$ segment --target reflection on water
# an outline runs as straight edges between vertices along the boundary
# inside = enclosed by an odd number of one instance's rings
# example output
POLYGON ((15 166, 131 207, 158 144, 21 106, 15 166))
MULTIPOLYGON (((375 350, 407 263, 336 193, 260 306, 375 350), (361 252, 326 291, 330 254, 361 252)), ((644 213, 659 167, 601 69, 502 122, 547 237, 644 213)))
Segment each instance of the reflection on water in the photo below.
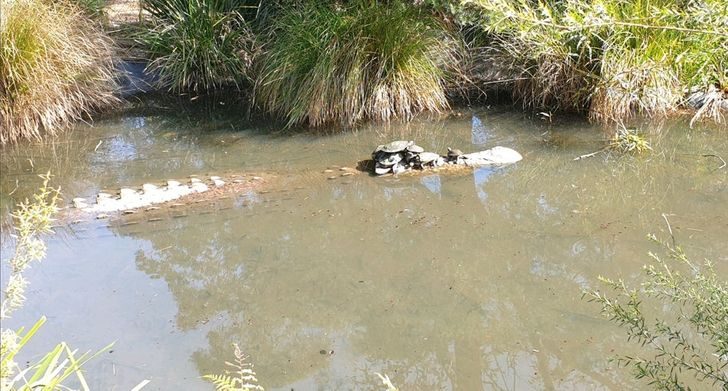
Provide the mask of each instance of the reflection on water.
POLYGON ((420 178, 420 183, 431 192, 437 195, 441 195, 442 186, 441 179, 439 175, 425 175, 420 178))
POLYGON ((483 167, 474 169, 473 174, 475 189, 479 199, 484 206, 487 201, 487 194, 485 190, 484 191, 485 186, 484 185, 488 180, 490 176, 496 169, 489 167, 483 167))
MULTIPOLYGON (((572 157, 600 148, 601 134, 582 123, 542 124, 499 110, 478 110, 446 121, 393 125, 325 136, 290 134, 284 137, 266 135, 234 116, 175 121, 172 114, 113 118, 40 148, 3 153, 3 194, 16 183, 51 167, 62 187, 84 194, 101 187, 225 170, 274 170, 285 174, 282 188, 219 202, 213 209, 190 210, 189 216, 139 224, 90 222, 65 227, 50 244, 50 258, 32 270, 28 306, 13 324, 29 324, 43 313, 51 320, 41 345, 64 339, 74 346, 93 348, 118 339, 113 352, 105 355, 87 371, 99 389, 128 389, 142 378, 152 379, 152 389, 210 389, 198 379, 199 374, 221 372, 235 341, 251 356, 262 383, 269 389, 376 389, 376 372, 387 373, 401 389, 621 389, 637 387, 627 374, 605 362, 615 351, 634 352, 618 330, 597 316, 598 309, 580 299, 582 289, 593 287, 597 275, 620 276, 634 282, 653 245, 643 238, 648 231, 666 235, 662 213, 667 214, 678 239, 695 258, 712 257, 720 272, 728 272, 726 170, 715 170, 715 163, 701 154, 728 155, 728 142, 723 135, 709 130, 667 129, 653 138, 655 153, 647 157, 598 157, 573 163, 572 157), (317 174, 330 165, 350 166, 369 155, 372 146, 396 138, 414 139, 430 150, 456 146, 468 152, 500 144, 521 151, 525 159, 512 167, 478 169, 468 173, 378 178, 363 175, 327 181, 317 174), (570 141, 557 145, 542 142, 541 136, 547 129, 570 141)), ((33 182, 26 181, 16 195, 32 190, 33 182)))
POLYGON ((471 140, 471 144, 476 145, 485 145, 488 140, 488 133, 485 127, 477 114, 473 114, 471 122, 472 122, 472 129, 471 131, 472 135, 471 140))

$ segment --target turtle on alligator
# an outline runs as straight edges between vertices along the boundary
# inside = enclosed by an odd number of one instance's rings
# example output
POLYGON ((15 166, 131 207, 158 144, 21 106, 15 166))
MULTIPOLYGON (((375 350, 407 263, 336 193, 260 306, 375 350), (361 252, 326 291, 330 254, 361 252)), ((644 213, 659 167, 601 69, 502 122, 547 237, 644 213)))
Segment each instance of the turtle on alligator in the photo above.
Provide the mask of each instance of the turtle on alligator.
MULTIPOLYGON (((197 198, 203 193, 208 194, 206 198, 213 199, 223 192, 228 193, 248 190, 259 186, 262 178, 254 175, 248 177, 244 175, 234 175, 224 179, 218 176, 211 176, 206 182, 191 175, 188 185, 174 180, 168 180, 165 185, 144 184, 141 189, 123 188, 115 195, 103 192, 98 194, 94 203, 89 202, 84 198, 74 198, 72 204, 77 211, 107 216, 106 213, 119 212, 123 213, 177 200, 187 200, 197 198)), ((371 154, 373 160, 359 162, 359 170, 372 172, 377 175, 398 174, 415 171, 420 171, 442 167, 470 167, 488 165, 500 165, 514 163, 521 160, 522 156, 514 150, 499 146, 483 151, 467 154, 457 149, 449 148, 445 156, 429 151, 409 140, 397 140, 377 147, 371 154)), ((342 167, 342 176, 354 175, 351 169, 342 167)), ((327 179, 338 178, 337 176, 331 176, 327 179)), ((326 170, 323 172, 333 172, 333 170, 326 170)))
POLYGON ((448 148, 447 158, 448 162, 457 162, 459 158, 460 158, 464 155, 462 151, 459 149, 455 149, 448 147, 447 150, 448 148))
POLYGON ((398 140, 386 144, 377 146, 371 155, 374 162, 373 172, 377 175, 398 174, 413 170, 421 170, 449 165, 473 166, 510 164, 521 160, 522 156, 513 149, 497 146, 488 150, 467 154, 458 149, 448 147, 448 153, 443 156, 433 152, 428 152, 423 148, 417 145, 412 141, 398 140))

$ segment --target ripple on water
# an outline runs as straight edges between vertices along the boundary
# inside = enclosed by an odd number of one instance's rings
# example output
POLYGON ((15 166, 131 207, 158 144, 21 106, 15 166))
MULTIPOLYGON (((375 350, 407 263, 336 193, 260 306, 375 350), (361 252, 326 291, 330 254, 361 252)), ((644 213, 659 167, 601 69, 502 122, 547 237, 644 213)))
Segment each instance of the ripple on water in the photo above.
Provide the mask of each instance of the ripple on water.
POLYGON ((649 231, 666 236, 665 213, 677 238, 695 258, 713 257, 720 272, 728 272, 727 245, 722 235, 728 228, 727 170, 715 170, 715 161, 700 155, 728 156, 728 142, 723 134, 675 122, 652 137, 654 153, 645 157, 601 155, 574 163, 572 158, 601 148, 602 134, 576 119, 548 125, 501 109, 476 109, 462 116, 436 122, 423 120, 321 136, 303 133, 275 134, 275 125, 259 126, 220 112, 214 119, 199 113, 136 114, 132 122, 122 114, 60 137, 54 143, 2 151, 2 202, 6 205, 33 191, 35 173, 51 170, 66 194, 93 195, 102 189, 225 172, 277 172, 281 180, 267 192, 250 192, 207 204, 160 209, 110 220, 67 224, 49 242, 49 259, 31 269, 27 306, 10 325, 32 324, 40 313, 50 318, 47 332, 37 337, 43 346, 62 339, 81 349, 92 349, 116 340, 114 352, 103 355, 87 370, 87 378, 96 385, 128 388, 148 377, 159 388, 209 389, 197 375, 221 372, 235 342, 251 357, 263 385, 270 389, 374 388, 380 381, 373 372, 386 373, 401 389, 579 389, 636 387, 627 373, 614 370, 604 361, 616 351, 635 352, 620 333, 598 316, 598 308, 581 300, 581 289, 595 287, 598 274, 635 281, 653 245, 643 238, 649 231), (444 152, 449 145, 470 153, 496 144, 515 148, 525 159, 511 167, 381 178, 363 174, 342 177, 339 170, 369 156, 373 147, 393 139, 413 139, 427 150, 444 152))

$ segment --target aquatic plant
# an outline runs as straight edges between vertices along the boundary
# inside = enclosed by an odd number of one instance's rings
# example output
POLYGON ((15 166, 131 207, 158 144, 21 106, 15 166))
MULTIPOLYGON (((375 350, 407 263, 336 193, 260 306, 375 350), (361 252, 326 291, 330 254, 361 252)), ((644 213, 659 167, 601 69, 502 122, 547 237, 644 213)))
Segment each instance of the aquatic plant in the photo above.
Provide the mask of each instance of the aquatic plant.
MULTIPOLYGON (((702 386, 711 385, 720 389, 728 389, 728 298, 728 284, 725 279, 718 275, 709 260, 701 264, 691 261, 679 246, 665 242, 660 242, 667 250, 669 262, 652 253, 648 254, 653 262, 644 267, 645 278, 639 289, 629 288, 623 280, 613 280, 603 277, 598 279, 616 293, 613 297, 596 289, 583 293, 590 301, 601 305, 601 313, 626 331, 628 339, 641 345, 643 354, 632 356, 618 356, 617 364, 631 367, 636 379, 646 379, 654 388, 662 390, 687 390, 696 378, 702 386)), ((658 240, 652 235, 651 240, 658 240)))
POLYGON ((28 0, 0 0, 0 94, 0 145, 22 139, 41 139, 44 134, 52 135, 65 128, 73 121, 80 119, 94 111, 112 105, 118 101, 114 95, 115 83, 112 58, 113 48, 112 43, 97 22, 93 21, 72 3, 64 1, 28 0))
POLYGON ((646 137, 636 128, 628 128, 619 123, 614 134, 607 140, 605 146, 596 151, 578 156, 572 160, 576 161, 596 156, 602 153, 615 152, 622 154, 633 153, 641 153, 653 150, 650 143, 646 137))
POLYGON ((362 120, 388 121, 393 118, 408 119, 422 111, 439 112, 448 107, 445 84, 449 68, 457 64, 458 45, 441 22, 424 8, 401 2, 352 1, 344 3, 305 2, 287 6, 266 28, 266 42, 259 62, 255 86, 255 101, 267 111, 283 116, 289 125, 302 124, 317 126, 329 123, 340 123, 348 127, 362 120))
POLYGON ((217 391, 247 391, 264 390, 264 388, 258 384, 258 380, 252 364, 248 361, 248 356, 243 353, 237 344, 234 344, 234 350, 235 362, 225 362, 225 364, 232 368, 232 371, 226 369, 225 374, 217 375, 204 375, 203 379, 207 380, 214 384, 217 391))
MULTIPOLYGON (((721 0, 675 2, 671 0, 603 0, 586 2, 578 0, 532 2, 525 0, 464 0, 463 4, 480 13, 480 25, 495 38, 493 47, 511 59, 510 69, 516 69, 518 77, 508 83, 513 89, 513 95, 526 106, 539 109, 587 112, 592 120, 603 123, 624 121, 636 113, 664 116, 686 105, 686 92, 728 89, 728 5, 721 0)), ((719 110, 703 110, 697 115, 711 115, 718 123, 723 119, 719 110)), ((728 99, 723 93, 720 99, 728 99)))
POLYGON ((636 128, 627 128, 621 125, 610 140, 608 147, 609 149, 623 153, 632 153, 630 152, 640 153, 652 150, 649 142, 636 128))
POLYGON ((246 7, 245 3, 234 0, 143 0, 143 9, 151 14, 152 24, 150 29, 140 34, 138 40, 146 49, 153 60, 148 66, 148 70, 159 74, 159 86, 174 91, 210 91, 227 87, 240 88, 244 82, 249 81, 249 70, 254 54, 254 37, 241 12, 246 7))

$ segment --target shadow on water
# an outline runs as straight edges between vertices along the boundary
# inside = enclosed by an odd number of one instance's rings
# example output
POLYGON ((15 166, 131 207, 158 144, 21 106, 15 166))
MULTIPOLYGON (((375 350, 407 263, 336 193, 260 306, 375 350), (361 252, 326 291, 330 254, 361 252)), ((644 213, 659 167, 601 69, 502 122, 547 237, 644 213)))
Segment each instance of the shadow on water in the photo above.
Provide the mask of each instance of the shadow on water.
MULTIPOLYGON (((13 321, 26 325, 41 313, 56 321, 47 342, 65 338, 75 346, 101 346, 117 338, 116 350, 88 369, 97 386, 136 384, 134 380, 150 377, 157 388, 210 389, 196 376, 222 371, 236 341, 251 357, 262 383, 269 389, 373 389, 378 382, 374 372, 387 373, 401 389, 621 389, 638 387, 628 375, 605 361, 616 352, 635 352, 619 331, 597 316, 598 309, 580 299, 582 289, 594 286, 597 275, 619 276, 634 282, 653 247, 644 237, 649 232, 667 235, 662 213, 669 218, 676 235, 694 258, 712 257, 719 271, 728 272, 728 245, 722 237, 728 226, 728 169, 716 170, 716 161, 705 154, 728 156, 726 135, 707 129, 689 130, 679 121, 651 136, 655 152, 646 156, 610 156, 606 154, 574 163, 573 157, 601 148, 604 136, 584 123, 570 119, 550 124, 499 108, 456 111, 447 119, 368 127, 325 135, 291 132, 279 138, 276 125, 252 124, 233 112, 213 118, 172 110, 110 117, 89 128, 82 127, 51 144, 3 154, 3 194, 18 179, 51 169, 65 190, 86 195, 102 188, 225 170, 270 170, 283 173, 283 187, 219 203, 212 209, 191 210, 182 217, 137 224, 91 222, 63 228, 65 240, 51 240, 49 258, 28 277, 35 287, 28 312, 13 321), (328 181, 318 173, 329 166, 351 166, 369 155, 374 145, 397 139, 414 139, 426 149, 442 152, 452 145, 471 152, 500 144, 522 152, 524 160, 510 167, 478 169, 464 173, 378 178, 362 175, 328 181), (36 167, 26 172, 28 157, 36 167)), ((21 191, 32 192, 33 184, 21 181, 21 191)))

